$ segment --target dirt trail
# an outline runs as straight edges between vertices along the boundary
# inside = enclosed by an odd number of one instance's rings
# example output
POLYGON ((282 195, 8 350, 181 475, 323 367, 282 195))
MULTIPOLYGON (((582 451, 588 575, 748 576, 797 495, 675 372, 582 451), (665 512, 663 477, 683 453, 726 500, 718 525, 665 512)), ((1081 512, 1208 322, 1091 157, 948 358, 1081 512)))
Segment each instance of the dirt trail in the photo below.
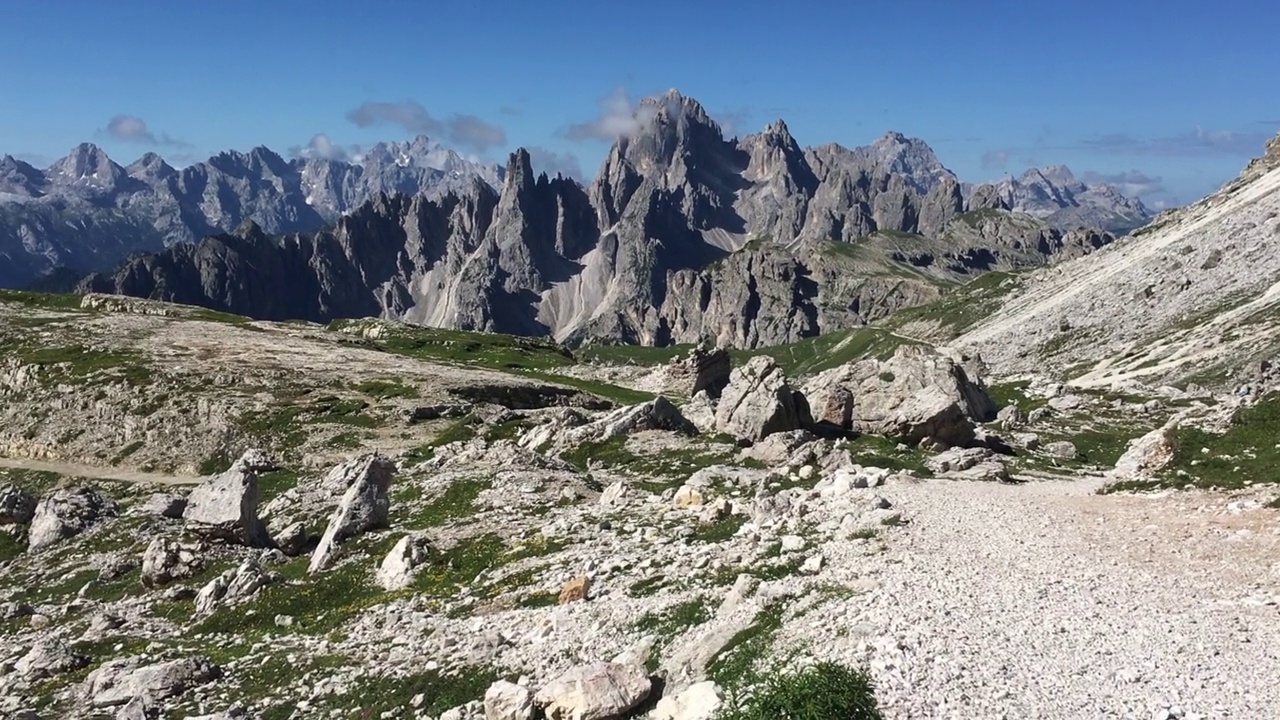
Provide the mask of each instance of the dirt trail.
POLYGON ((890 718, 1271 718, 1280 717, 1280 692, 1273 681, 1280 673, 1280 532, 1275 511, 1219 494, 1191 492, 1136 497, 1094 495, 1101 479, 1034 482, 1019 486, 940 481, 887 486, 882 491, 911 522, 886 534, 886 553, 863 559, 836 545, 826 545, 834 583, 872 585, 870 592, 820 610, 788 631, 837 657, 869 664, 890 718))
POLYGON ((46 461, 0 457, 0 468, 6 468, 56 473, 67 476, 100 479, 143 484, 180 485, 194 485, 201 481, 202 477, 172 475, 172 474, 151 473, 57 461, 46 461))

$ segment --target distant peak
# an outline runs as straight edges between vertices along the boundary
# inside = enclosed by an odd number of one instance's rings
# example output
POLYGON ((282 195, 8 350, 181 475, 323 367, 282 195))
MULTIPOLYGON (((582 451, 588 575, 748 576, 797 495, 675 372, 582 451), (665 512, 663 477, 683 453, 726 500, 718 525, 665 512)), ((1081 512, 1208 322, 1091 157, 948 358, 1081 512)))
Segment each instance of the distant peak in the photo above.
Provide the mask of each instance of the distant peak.
POLYGON ((518 147, 509 157, 505 175, 505 185, 507 189, 514 190, 521 189, 534 183, 535 177, 529 152, 523 147, 518 147))
POLYGON ((779 118, 765 128, 765 133, 770 135, 787 136, 791 135, 788 127, 783 119, 779 118))

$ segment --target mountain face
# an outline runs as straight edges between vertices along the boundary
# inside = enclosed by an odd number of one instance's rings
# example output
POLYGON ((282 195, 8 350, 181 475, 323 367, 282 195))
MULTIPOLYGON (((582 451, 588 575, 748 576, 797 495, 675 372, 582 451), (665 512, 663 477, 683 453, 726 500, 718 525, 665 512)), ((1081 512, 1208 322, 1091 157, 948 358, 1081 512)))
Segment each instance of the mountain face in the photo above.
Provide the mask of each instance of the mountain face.
POLYGON ((1253 161, 1237 179, 1198 203, 1164 213, 1123 241, 1097 253, 1021 277, 1016 291, 955 343, 978 350, 990 365, 1003 372, 1069 370, 1075 383, 1087 386, 1126 382, 1219 384, 1250 365, 1261 373, 1273 373, 1280 356, 1280 253, 1275 252, 1280 235, 1280 138, 1269 141, 1265 155, 1253 161))
POLYGON ((1127 198, 1113 185, 1105 183, 1087 184, 1078 180, 1065 165, 1052 165, 1028 170, 1018 178, 1006 177, 996 183, 978 186, 972 190, 971 201, 977 207, 1003 208, 1032 215, 1060 228, 1095 227, 1118 233, 1125 233, 1147 223, 1154 216, 1139 198, 1127 198))
POLYGON ((1063 233, 1036 219, 996 210, 967 211, 959 183, 914 142, 887 137, 883 153, 848 151, 833 145, 804 152, 781 121, 739 140, 728 140, 697 102, 673 92, 648 100, 636 115, 642 129, 615 142, 592 185, 534 174, 527 151, 513 153, 497 188, 477 176, 468 186, 434 197, 384 193, 339 219, 331 231, 277 235, 259 224, 132 258, 112 273, 93 275, 80 288, 194 304, 267 319, 381 316, 434 326, 529 335, 550 335, 570 344, 598 340, 658 345, 703 340, 744 347, 778 344, 877 319, 902 306, 936 299, 944 286, 982 271, 1036 265, 1089 252, 1112 241, 1109 235, 1085 231, 1063 233))
POLYGON ((421 136, 408 143, 380 143, 354 162, 305 157, 288 160, 263 147, 245 153, 225 152, 179 171, 151 152, 127 167, 119 166, 95 145, 84 143, 43 171, 8 156, 0 158, 0 286, 20 286, 55 268, 108 269, 134 251, 152 251, 232 229, 248 218, 271 233, 316 230, 380 193, 389 192, 435 196, 469 187, 477 179, 494 185, 501 183, 501 168, 473 163, 421 136))

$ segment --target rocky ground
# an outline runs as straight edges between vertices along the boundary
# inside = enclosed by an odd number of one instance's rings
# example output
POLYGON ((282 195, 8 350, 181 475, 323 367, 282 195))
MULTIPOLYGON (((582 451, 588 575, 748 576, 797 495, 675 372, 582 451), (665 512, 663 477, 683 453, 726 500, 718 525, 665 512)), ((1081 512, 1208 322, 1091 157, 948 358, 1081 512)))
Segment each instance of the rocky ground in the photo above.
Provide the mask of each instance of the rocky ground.
POLYGON ((868 670, 885 717, 1266 718, 1280 713, 1280 607, 1280 530, 1272 481, 1275 404, 1261 387, 1235 397, 1200 390, 1136 386, 1084 391, 1028 376, 982 386, 980 361, 910 347, 882 360, 854 360, 808 378, 788 377, 772 358, 699 353, 653 368, 584 367, 545 345, 457 334, 413 335, 384 322, 335 327, 255 323, 144 303, 121 308, 59 308, 29 299, 6 307, 4 397, 8 458, 0 461, 0 715, 18 717, 488 718, 641 716, 695 720, 750 694, 763 679, 829 660, 868 670), (113 361, 90 363, 67 349, 84 346, 113 361))

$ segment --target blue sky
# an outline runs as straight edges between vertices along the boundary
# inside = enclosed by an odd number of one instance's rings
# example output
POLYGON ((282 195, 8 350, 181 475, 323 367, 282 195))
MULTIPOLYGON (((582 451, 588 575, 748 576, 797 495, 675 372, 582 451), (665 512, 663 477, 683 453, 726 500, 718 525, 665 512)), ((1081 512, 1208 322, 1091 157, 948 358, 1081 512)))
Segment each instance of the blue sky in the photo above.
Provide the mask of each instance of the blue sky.
POLYGON ((34 2, 7 0, 0 30, 0 151, 45 164, 81 141, 94 141, 124 164, 152 149, 179 165, 218 151, 265 145, 284 153, 323 133, 336 151, 410 136, 421 129, 464 152, 500 162, 516 146, 534 147, 545 169, 577 167, 592 177, 609 146, 594 130, 607 109, 674 86, 699 100, 734 133, 746 134, 781 116, 801 144, 865 144, 890 129, 925 139, 962 179, 987 180, 1037 164, 1066 163, 1080 176, 1112 178, 1156 204, 1194 200, 1233 176, 1280 127, 1279 3, 1274 1, 1082 0, 1075 2, 885 0, 873 3, 650 0, 644 3, 395 1, 143 2, 139 0, 34 2))

